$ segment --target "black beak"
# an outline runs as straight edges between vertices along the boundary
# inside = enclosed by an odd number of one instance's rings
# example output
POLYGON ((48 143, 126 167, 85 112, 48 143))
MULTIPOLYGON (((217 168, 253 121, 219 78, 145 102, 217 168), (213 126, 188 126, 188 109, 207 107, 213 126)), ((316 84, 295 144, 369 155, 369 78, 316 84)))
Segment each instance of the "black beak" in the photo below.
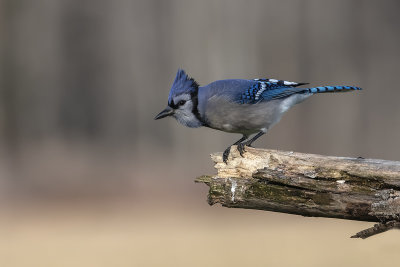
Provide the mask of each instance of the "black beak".
POLYGON ((171 116, 174 112, 174 110, 170 107, 168 107, 166 108, 157 115, 154 119, 156 120, 164 118, 168 116, 171 116))

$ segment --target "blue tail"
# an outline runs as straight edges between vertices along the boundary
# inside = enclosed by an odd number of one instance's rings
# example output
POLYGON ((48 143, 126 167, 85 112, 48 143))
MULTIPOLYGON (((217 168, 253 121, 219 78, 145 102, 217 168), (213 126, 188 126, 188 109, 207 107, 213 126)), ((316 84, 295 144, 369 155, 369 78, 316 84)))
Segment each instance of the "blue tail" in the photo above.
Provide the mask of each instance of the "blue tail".
POLYGON ((308 90, 309 93, 322 93, 339 92, 346 92, 352 90, 362 90, 362 88, 350 86, 322 86, 324 87, 319 87, 307 88, 304 90, 308 90))

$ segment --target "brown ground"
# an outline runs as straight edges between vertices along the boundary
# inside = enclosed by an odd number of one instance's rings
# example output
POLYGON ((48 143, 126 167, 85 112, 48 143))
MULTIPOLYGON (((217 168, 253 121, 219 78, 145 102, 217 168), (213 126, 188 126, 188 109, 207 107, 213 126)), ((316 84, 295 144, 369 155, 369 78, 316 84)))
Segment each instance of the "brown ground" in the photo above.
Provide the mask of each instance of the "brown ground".
POLYGON ((121 203, 106 207, 97 207, 89 206, 77 208, 66 207, 55 209, 50 207, 25 209, 20 208, 5 212, 1 215, 0 226, 0 266, 86 266, 281 266, 396 266, 400 249, 400 232, 394 230, 366 240, 349 239, 349 236, 372 224, 340 220, 310 218, 257 211, 227 209, 219 207, 209 207, 201 200, 196 207, 189 206, 178 208, 172 208, 149 205, 140 208, 121 203))

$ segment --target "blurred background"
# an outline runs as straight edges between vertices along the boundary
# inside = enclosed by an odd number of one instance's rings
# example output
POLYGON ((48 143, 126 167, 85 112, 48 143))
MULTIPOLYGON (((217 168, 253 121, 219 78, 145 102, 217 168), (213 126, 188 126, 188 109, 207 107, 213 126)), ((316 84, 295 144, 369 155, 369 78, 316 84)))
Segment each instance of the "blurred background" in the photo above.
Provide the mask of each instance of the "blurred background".
POLYGON ((154 116, 166 106, 169 90, 178 68, 183 68, 202 85, 225 78, 273 78, 322 85, 350 85, 363 87, 364 91, 345 94, 324 94, 316 96, 290 110, 278 125, 255 144, 260 147, 330 155, 400 160, 400 91, 398 83, 400 64, 400 2, 395 0, 341 0, 331 1, 309 0, 230 1, 226 0, 120 0, 116 1, 98 0, 0 0, 0 266, 335 266, 392 266, 398 258, 400 232, 393 231, 365 240, 352 240, 349 236, 373 223, 303 217, 268 212, 210 207, 206 204, 207 186, 192 182, 196 176, 215 173, 208 154, 223 150, 241 136, 209 130, 185 128, 172 119, 153 121, 154 116))

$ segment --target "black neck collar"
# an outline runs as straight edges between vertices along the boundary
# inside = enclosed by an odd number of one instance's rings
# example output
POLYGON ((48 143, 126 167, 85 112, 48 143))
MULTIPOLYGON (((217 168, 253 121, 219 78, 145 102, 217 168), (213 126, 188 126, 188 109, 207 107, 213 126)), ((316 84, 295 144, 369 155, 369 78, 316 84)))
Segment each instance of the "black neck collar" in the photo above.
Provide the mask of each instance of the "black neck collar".
POLYGON ((204 121, 199 112, 198 107, 199 103, 198 102, 198 93, 199 87, 197 86, 196 85, 195 90, 193 90, 191 94, 191 98, 193 105, 192 112, 197 119, 201 122, 203 126, 207 126, 208 124, 204 121))

